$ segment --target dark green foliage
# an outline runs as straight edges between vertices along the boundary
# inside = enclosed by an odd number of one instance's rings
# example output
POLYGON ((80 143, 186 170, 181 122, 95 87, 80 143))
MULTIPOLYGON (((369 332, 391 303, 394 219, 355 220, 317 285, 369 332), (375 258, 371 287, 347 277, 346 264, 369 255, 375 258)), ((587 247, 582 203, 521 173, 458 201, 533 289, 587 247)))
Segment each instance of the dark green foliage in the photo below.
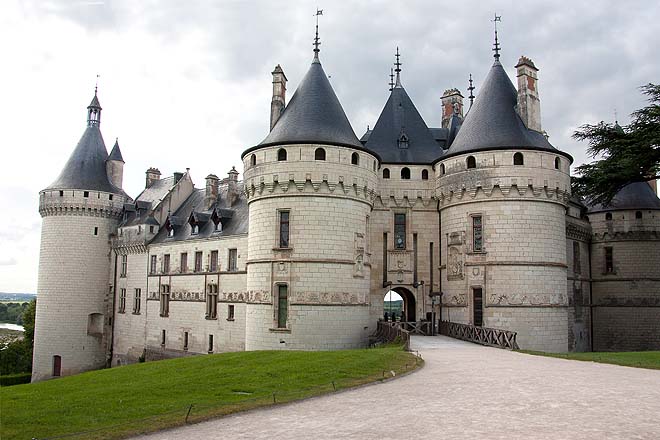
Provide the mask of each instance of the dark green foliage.
POLYGON ((31 379, 31 373, 18 373, 16 374, 6 375, 0 376, 0 386, 8 386, 21 384, 30 383, 31 379))
POLYGON ((646 181, 660 178, 660 85, 648 84, 640 87, 642 93, 648 96, 649 105, 634 112, 631 116, 631 123, 623 128, 617 124, 601 122, 595 125, 583 125, 574 133, 573 138, 590 143, 587 153, 597 160, 575 168, 578 176, 572 180, 573 193, 587 199, 591 204, 599 203, 607 206, 619 190, 631 182, 646 181))
POLYGON ((0 303, 0 322, 13 323, 11 324, 23 325, 22 315, 24 311, 28 306, 27 302, 20 303, 16 302, 4 303, 0 303))
POLYGON ((0 374, 5 375, 20 373, 30 373, 32 368, 32 362, 34 335, 34 324, 36 305, 36 298, 29 303, 25 303, 22 316, 22 320, 25 330, 23 338, 10 343, 4 348, 0 350, 0 374))

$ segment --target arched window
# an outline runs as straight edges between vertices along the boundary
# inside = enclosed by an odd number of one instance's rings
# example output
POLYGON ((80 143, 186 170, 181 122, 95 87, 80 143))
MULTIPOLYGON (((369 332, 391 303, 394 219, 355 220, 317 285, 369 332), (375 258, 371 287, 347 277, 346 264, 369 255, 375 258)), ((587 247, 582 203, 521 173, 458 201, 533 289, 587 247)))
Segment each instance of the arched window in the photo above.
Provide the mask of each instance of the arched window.
POLYGON ((410 179, 410 174, 411 176, 410 169, 406 167, 405 167, 401 169, 401 179, 408 180, 410 179))
POLYGON ((424 169, 421 174, 422 180, 428 180, 428 170, 424 169))
POLYGON ((315 151, 315 160, 319 160, 324 161, 326 160, 326 153, 324 149, 322 148, 317 148, 315 151))
POLYGON ((636 219, 642 219, 643 216, 641 211, 636 211, 635 216, 636 219))
POLYGON ((383 178, 385 179, 389 179, 390 177, 390 170, 388 168, 384 168, 383 171, 383 178))
POLYGON ((523 165, 524 163, 524 158, 522 153, 518 152, 514 154, 513 159, 513 164, 516 165, 523 165))
POLYGON ((445 175, 446 171, 445 166, 446 165, 442 164, 440 165, 441 175, 445 175))
POLYGON ((251 166, 255 166, 256 164, 256 155, 254 154, 252 154, 250 158, 250 164, 251 166))
POLYGON ((555 159, 555 169, 560 169, 560 164, 561 162, 559 158, 557 156, 555 159))
POLYGON ((358 153, 354 152, 351 157, 351 163, 354 165, 359 165, 359 157, 358 153))
POLYGON ((282 148, 278 150, 277 156, 277 160, 280 161, 286 161, 287 159, 287 153, 286 149, 282 148))
POLYGON ((606 216, 605 217, 607 221, 611 221, 612 219, 612 214, 610 213, 606 213, 606 216))
POLYGON ((476 160, 474 156, 469 156, 467 159, 466 164, 467 162, 467 169, 476 168, 476 160))

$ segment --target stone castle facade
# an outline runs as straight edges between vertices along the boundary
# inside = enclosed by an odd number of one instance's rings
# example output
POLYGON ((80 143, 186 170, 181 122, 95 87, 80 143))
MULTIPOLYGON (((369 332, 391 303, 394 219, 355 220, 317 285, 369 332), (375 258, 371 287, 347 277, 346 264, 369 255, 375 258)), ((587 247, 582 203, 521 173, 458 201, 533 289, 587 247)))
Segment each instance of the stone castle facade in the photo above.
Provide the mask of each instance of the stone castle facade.
POLYGON ((43 218, 33 373, 33 381, 147 359, 242 350, 321 350, 365 347, 383 315, 383 296, 392 289, 404 297, 404 321, 418 321, 432 318, 516 331, 521 349, 557 351, 660 349, 660 202, 649 184, 636 182, 623 189, 609 207, 588 206, 570 196, 570 156, 551 145, 541 127, 537 67, 525 56, 517 63, 517 90, 496 58, 474 102, 465 112, 461 92, 452 88, 443 94, 441 126, 429 129, 402 85, 399 62, 389 98, 375 126, 358 140, 324 72, 316 51, 312 64, 288 104, 286 100, 287 78, 279 65, 274 69, 270 132, 262 142, 243 152, 243 181, 233 167, 225 179, 209 174, 204 188, 195 188, 189 170, 164 178, 155 167, 146 171, 145 189, 134 199, 121 190, 124 160, 117 142, 108 155, 100 130, 101 107, 96 95, 89 106, 86 131, 57 180, 41 192, 39 209, 43 218))

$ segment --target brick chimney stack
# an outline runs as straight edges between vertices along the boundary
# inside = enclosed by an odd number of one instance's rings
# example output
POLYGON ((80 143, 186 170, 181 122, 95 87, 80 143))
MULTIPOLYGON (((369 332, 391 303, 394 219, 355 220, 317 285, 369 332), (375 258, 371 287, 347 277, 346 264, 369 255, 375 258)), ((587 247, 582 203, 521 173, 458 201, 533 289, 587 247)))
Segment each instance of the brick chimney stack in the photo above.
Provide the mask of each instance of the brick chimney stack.
POLYGON ((448 128, 452 115, 456 112, 462 119, 463 115, 463 97, 459 90, 455 88, 445 91, 441 98, 442 106, 442 120, 441 124, 442 128, 448 128))
POLYGON ((273 85, 273 92, 271 104, 270 127, 271 132, 284 110, 286 105, 286 87, 287 79, 280 65, 278 64, 272 73, 273 79, 272 83, 273 85))
POLYGON ((538 70, 531 59, 521 56, 516 66, 518 82, 518 112, 528 129, 534 130, 538 132, 542 132, 541 124, 540 103, 538 88, 538 78, 537 74, 538 70))
POLYGON ((228 189, 227 194, 227 201, 230 207, 234 205, 234 204, 239 198, 239 194, 237 186, 238 178, 239 173, 238 173, 233 165, 232 168, 228 173, 227 184, 228 189))
POLYGON ((218 196, 219 190, 219 178, 213 174, 209 174, 206 178, 205 205, 208 210, 216 201, 218 196))
POLYGON ((144 187, 148 188, 156 181, 160 180, 161 172, 156 168, 150 167, 146 172, 146 186, 144 187))

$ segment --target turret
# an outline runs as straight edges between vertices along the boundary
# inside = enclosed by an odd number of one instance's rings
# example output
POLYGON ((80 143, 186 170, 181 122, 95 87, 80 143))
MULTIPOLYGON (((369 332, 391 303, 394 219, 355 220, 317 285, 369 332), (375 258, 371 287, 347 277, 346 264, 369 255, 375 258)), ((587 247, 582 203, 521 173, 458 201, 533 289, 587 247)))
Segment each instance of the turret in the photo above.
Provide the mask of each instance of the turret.
POLYGON ((538 78, 537 74, 538 70, 531 59, 521 56, 516 66, 518 82, 518 112, 523 121, 528 129, 542 132, 541 124, 540 103, 538 88, 538 78))
POLYGON ((286 87, 287 79, 279 63, 272 72, 273 82, 272 80, 273 88, 273 92, 271 104, 270 127, 271 132, 283 112, 286 105, 286 87))
POLYGON ((112 150, 106 162, 106 167, 108 178, 113 185, 118 188, 122 188, 123 178, 123 170, 124 162, 119 146, 117 138, 112 150))

